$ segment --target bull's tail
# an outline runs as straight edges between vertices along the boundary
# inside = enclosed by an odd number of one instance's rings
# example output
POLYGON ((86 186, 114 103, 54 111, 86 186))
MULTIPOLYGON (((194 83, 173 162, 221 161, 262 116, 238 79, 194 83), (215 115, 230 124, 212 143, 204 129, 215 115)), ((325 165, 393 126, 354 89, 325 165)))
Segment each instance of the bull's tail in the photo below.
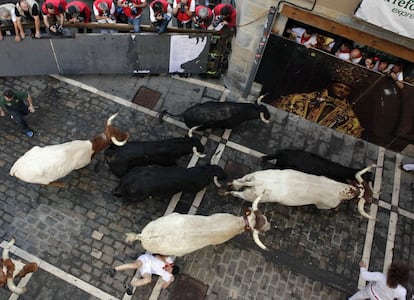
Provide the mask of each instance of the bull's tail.
POLYGON ((164 116, 166 115, 175 117, 179 117, 177 118, 181 117, 182 114, 179 114, 175 115, 170 113, 166 110, 162 110, 164 111, 161 111, 158 115, 159 122, 162 123, 163 119, 164 116))
POLYGON ((126 233, 125 238, 125 242, 130 243, 132 243, 137 240, 141 240, 141 234, 131 233, 126 233))
POLYGON ((123 196, 121 188, 121 187, 120 183, 118 186, 112 189, 112 195, 116 197, 118 197, 118 198, 123 196))
POLYGON ((266 164, 268 161, 272 160, 277 159, 277 156, 279 155, 275 154, 273 155, 266 155, 261 157, 262 165, 266 164))

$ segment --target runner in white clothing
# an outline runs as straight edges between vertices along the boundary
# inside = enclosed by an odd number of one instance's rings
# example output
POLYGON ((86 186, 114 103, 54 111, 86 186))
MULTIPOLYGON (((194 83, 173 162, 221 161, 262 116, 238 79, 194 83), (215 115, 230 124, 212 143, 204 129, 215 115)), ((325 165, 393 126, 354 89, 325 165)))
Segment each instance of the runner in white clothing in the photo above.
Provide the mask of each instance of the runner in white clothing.
POLYGON ((359 265, 362 278, 369 281, 368 285, 363 289, 353 295, 349 300, 369 299, 376 300, 391 300, 396 299, 401 300, 405 300, 406 298, 407 291, 401 284, 408 282, 409 274, 409 266, 405 264, 397 262, 390 265, 386 275, 379 272, 369 272, 366 268, 366 263, 362 260, 359 265))
POLYGON ((109 275, 113 277, 117 271, 122 271, 132 269, 137 269, 142 277, 140 278, 133 278, 130 284, 128 283, 125 284, 127 294, 132 295, 133 291, 133 288, 141 286, 150 283, 152 278, 152 274, 159 275, 162 279, 164 281, 162 287, 167 288, 174 280, 174 275, 178 274, 179 268, 174 265, 174 261, 172 257, 168 256, 164 256, 155 254, 146 253, 141 255, 137 258, 135 262, 127 263, 116 267, 108 271, 109 275))

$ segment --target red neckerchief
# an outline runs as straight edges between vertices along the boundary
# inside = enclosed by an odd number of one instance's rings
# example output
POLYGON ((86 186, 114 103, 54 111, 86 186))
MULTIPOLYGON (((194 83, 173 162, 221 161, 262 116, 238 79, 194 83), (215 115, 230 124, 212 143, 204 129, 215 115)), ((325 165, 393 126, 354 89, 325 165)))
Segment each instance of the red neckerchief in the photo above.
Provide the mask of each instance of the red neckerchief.
POLYGON ((310 40, 311 36, 307 37, 305 37, 305 33, 303 33, 301 37, 301 44, 302 44, 310 40))

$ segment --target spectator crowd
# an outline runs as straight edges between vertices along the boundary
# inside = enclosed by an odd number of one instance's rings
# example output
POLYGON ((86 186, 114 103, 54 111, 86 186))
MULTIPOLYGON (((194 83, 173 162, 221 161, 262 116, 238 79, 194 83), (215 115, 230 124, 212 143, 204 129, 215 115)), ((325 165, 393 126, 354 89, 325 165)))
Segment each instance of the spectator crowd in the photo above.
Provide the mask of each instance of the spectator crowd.
MULTIPOLYGON (((103 24, 110 24, 123 23, 131 25, 135 34, 141 31, 141 17, 145 8, 149 8, 149 18, 152 25, 159 34, 165 32, 170 23, 174 18, 178 28, 220 31, 224 29, 234 30, 236 23, 236 9, 230 4, 220 3, 213 5, 198 5, 195 0, 155 0, 151 1, 143 0, 94 0, 91 7, 85 2, 81 0, 75 0, 68 2, 64 0, 46 0, 41 4, 35 0, 18 0, 17 3, 8 3, 0 5, 0 40, 3 39, 4 34, 14 36, 17 42, 23 40, 26 36, 25 26, 30 24, 32 38, 41 38, 42 34, 53 35, 63 35, 65 23, 89 23, 93 21, 103 24), (11 29, 5 29, 6 25, 10 25, 11 29), (44 28, 40 25, 42 20, 44 28)), ((102 26, 100 33, 116 33, 118 30, 102 26)), ((82 28, 78 28, 79 34, 86 31, 82 28)), ((92 29, 86 29, 87 34, 92 29)))
POLYGON ((294 40, 299 44, 301 44, 308 48, 316 48, 325 51, 334 55, 338 58, 345 61, 365 67, 368 69, 387 75, 394 79, 397 86, 402 89, 404 86, 404 78, 403 74, 404 62, 398 59, 391 59, 384 55, 383 57, 367 50, 365 50, 365 47, 360 47, 352 41, 342 39, 339 44, 335 39, 318 33, 313 27, 307 27, 294 26, 285 30, 289 37, 294 40))

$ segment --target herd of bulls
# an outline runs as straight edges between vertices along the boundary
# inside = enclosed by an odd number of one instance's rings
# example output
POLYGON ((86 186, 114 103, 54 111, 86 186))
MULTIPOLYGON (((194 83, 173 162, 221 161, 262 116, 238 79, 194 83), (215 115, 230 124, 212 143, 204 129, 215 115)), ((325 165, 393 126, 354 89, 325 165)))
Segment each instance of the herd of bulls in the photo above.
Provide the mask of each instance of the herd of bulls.
MULTIPOLYGON (((209 216, 187 215, 175 213, 156 219, 145 226, 140 234, 131 233, 127 234, 127 241, 140 240, 146 250, 159 254, 182 256, 205 246, 223 243, 245 230, 252 231, 254 240, 261 248, 267 249, 259 239, 259 232, 269 230, 270 226, 266 218, 258 209, 258 202, 274 202, 294 206, 314 204, 321 209, 335 208, 344 200, 358 200, 358 210, 365 218, 373 218, 364 211, 364 204, 372 200, 372 191, 369 184, 371 166, 362 170, 352 169, 300 150, 282 150, 275 154, 263 157, 263 161, 278 159, 272 168, 251 173, 227 183, 222 189, 227 177, 223 169, 217 165, 207 164, 189 168, 177 167, 176 162, 180 157, 193 153, 200 157, 204 157, 204 145, 192 134, 193 130, 212 128, 232 129, 244 121, 258 119, 269 123, 270 113, 258 98, 258 103, 208 102, 190 107, 180 115, 190 129, 188 137, 174 138, 158 141, 128 141, 128 134, 111 125, 116 115, 111 116, 108 120, 104 132, 89 140, 77 140, 62 144, 42 147, 35 146, 16 161, 9 174, 27 182, 41 184, 51 184, 75 170, 86 166, 97 152, 105 149, 104 158, 110 169, 119 179, 119 185, 112 190, 113 195, 134 201, 156 196, 169 196, 179 192, 197 192, 213 182, 221 188, 221 194, 229 194, 252 202, 252 208, 247 210, 243 216, 239 217, 222 213, 209 216)), ((168 113, 164 111, 160 115, 160 120, 168 113)))

